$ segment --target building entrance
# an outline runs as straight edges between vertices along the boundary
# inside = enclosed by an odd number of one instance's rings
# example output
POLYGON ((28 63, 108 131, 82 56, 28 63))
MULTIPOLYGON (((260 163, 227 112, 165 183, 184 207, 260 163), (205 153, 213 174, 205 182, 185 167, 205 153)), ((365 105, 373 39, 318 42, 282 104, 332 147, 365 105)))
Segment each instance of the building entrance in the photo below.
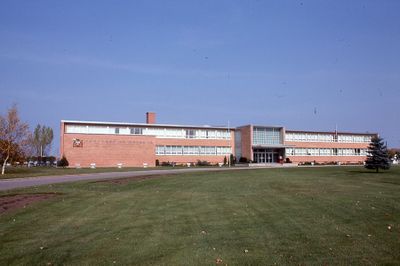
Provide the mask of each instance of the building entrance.
POLYGON ((253 150, 253 162, 256 163, 278 163, 279 161, 279 157, 282 156, 282 152, 280 151, 283 149, 262 149, 258 148, 253 150))

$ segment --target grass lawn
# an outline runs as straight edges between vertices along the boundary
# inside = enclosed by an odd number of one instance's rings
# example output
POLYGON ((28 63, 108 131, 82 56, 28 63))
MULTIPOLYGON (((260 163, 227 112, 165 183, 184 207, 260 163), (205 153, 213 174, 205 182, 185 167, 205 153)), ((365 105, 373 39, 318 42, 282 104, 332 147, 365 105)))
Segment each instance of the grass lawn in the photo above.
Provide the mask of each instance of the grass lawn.
POLYGON ((118 183, 104 182, 84 182, 64 184, 17 190, 1 194, 55 192, 61 195, 0 215, 0 265, 24 265, 188 265, 265 265, 278 264, 355 265, 400 264, 400 166, 380 174, 366 171, 360 167, 327 167, 320 168, 259 169, 240 171, 192 173, 159 176, 151 179, 123 181, 118 183))
POLYGON ((150 167, 146 168, 140 167, 125 167, 121 168, 113 167, 104 167, 92 169, 90 168, 67 168, 45 167, 7 167, 4 175, 0 175, 0 179, 5 179, 27 177, 45 176, 54 175, 64 175, 85 174, 92 173, 115 172, 120 172, 144 170, 153 170, 155 169, 160 170, 171 169, 186 168, 181 166, 177 166, 174 168, 168 166, 166 167, 150 167))

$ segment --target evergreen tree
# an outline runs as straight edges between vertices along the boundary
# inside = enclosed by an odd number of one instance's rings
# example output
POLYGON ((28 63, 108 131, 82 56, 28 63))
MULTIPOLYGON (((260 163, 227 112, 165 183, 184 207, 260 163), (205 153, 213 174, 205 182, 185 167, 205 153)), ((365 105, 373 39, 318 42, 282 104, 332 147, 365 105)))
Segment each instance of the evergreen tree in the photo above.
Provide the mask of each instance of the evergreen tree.
POLYGON ((388 170, 390 167, 390 161, 388 151, 386 146, 383 141, 383 139, 377 136, 371 139, 371 142, 368 148, 368 153, 367 158, 365 162, 365 167, 368 169, 375 169, 377 173, 379 170, 380 169, 388 170))

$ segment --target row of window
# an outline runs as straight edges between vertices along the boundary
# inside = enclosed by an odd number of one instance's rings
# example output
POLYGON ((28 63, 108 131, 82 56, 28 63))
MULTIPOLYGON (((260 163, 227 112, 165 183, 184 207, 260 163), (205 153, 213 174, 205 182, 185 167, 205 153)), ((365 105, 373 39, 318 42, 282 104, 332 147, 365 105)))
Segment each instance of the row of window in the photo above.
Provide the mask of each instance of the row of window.
POLYGON ((337 134, 309 133, 286 133, 285 136, 285 140, 288 141, 312 142, 334 142, 357 143, 368 143, 372 140, 370 135, 355 135, 341 134, 337 134))
POLYGON ((339 148, 286 148, 286 156, 308 156, 306 155, 313 156, 366 156, 368 151, 365 149, 340 148, 339 148))
POLYGON ((199 139, 224 139, 229 140, 231 136, 229 130, 201 129, 196 129, 162 128, 151 128, 129 127, 96 126, 92 125, 66 125, 66 133, 91 134, 113 134, 136 135, 142 135, 155 136, 159 138, 176 138, 199 139))
POLYGON ((165 146, 156 146, 156 155, 228 155, 232 153, 232 151, 231 147, 209 146, 181 146, 167 145, 165 146))

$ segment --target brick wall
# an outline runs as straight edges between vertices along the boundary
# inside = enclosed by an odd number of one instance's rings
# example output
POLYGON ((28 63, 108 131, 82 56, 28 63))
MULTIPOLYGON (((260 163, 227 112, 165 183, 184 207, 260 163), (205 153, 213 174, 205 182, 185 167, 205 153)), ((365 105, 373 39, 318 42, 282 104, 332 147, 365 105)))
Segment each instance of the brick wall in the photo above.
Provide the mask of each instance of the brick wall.
POLYGON ((65 155, 71 167, 74 167, 77 163, 82 167, 89 167, 91 163, 96 163, 96 166, 103 167, 112 167, 117 166, 118 163, 122 163, 126 167, 134 167, 138 166, 142 167, 144 162, 151 166, 155 166, 155 137, 149 136, 108 135, 84 134, 64 134, 62 138, 61 153, 65 155), (73 147, 74 139, 79 139, 82 143, 82 147, 73 147))
POLYGON ((248 159, 249 160, 253 160, 252 144, 253 138, 252 126, 249 125, 249 126, 242 127, 237 130, 240 130, 241 132, 241 137, 242 153, 242 157, 244 157, 248 159))

